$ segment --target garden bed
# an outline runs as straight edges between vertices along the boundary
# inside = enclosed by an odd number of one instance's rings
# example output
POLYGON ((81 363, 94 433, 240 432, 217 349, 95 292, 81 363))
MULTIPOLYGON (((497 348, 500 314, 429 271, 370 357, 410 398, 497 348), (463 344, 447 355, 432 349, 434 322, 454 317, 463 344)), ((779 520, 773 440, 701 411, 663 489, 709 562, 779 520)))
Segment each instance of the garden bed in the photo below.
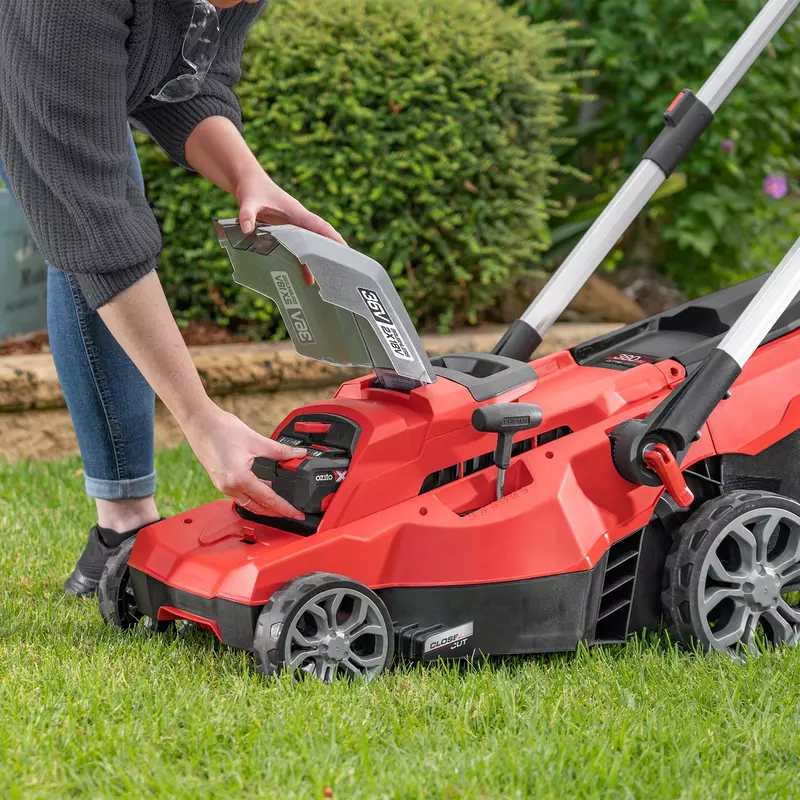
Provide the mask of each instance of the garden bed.
MULTIPOLYGON (((254 429, 269 433, 295 407, 332 394, 338 384, 347 378, 363 374, 362 369, 342 369, 298 356, 289 342, 215 344, 189 348, 207 391, 223 407, 239 416, 254 429)), ((0 458, 15 460, 21 458, 52 459, 77 452, 77 445, 50 353, 37 352, 32 354, 0 356, 0 458)), ((502 327, 484 327, 447 335, 423 336, 423 343, 431 356, 455 352, 488 352, 504 332, 502 327)), ((554 325, 537 354, 541 355, 571 346, 617 327, 612 323, 582 324, 561 323, 554 325)), ((172 446, 184 440, 177 423, 160 404, 157 408, 156 446, 172 446)))

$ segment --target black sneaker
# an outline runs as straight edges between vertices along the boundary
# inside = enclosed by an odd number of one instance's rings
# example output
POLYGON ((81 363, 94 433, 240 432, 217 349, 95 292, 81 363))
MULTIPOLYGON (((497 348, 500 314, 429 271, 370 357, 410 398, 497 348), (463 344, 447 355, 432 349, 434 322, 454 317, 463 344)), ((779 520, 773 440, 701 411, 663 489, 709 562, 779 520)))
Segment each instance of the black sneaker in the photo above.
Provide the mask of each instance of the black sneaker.
POLYGON ((123 542, 137 534, 146 525, 121 534, 111 530, 95 525, 90 531, 87 544, 72 573, 62 586, 67 594, 78 596, 87 596, 96 593, 107 560, 117 551, 123 542))

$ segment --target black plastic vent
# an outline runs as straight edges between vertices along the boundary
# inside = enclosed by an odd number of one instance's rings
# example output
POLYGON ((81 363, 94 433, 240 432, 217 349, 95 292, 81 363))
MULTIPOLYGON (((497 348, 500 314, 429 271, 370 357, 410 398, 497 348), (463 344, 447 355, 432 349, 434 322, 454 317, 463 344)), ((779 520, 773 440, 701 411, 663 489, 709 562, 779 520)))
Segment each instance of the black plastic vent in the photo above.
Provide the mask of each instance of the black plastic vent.
MULTIPOLYGON (((434 490, 454 481, 488 468, 494 464, 494 453, 490 452, 468 460, 460 464, 452 465, 432 473, 426 477, 420 490, 421 494, 434 490)), ((512 458, 529 451, 533 448, 533 437, 514 444, 512 448, 512 458)))
POLYGON ((595 633, 595 643, 624 642, 627 635, 628 625, 634 590, 636 573, 643 531, 639 530, 616 543, 609 548, 595 633))
POLYGON ((550 443, 573 433, 572 429, 568 426, 562 426, 539 434, 536 438, 537 442, 537 446, 539 446, 550 443))
POLYGON ((459 475, 458 473, 459 465, 453 465, 432 473, 426 477, 421 488, 420 495, 438 488, 458 479, 459 475))

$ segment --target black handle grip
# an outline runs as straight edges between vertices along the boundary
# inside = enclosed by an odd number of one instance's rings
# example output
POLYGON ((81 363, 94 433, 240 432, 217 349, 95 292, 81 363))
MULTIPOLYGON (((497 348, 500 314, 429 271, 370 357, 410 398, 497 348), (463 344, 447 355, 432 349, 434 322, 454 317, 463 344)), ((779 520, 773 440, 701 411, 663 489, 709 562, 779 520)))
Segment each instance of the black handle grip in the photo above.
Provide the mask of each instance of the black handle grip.
POLYGON ((474 410, 472 417, 472 425, 478 432, 511 433, 535 428, 541 424, 543 417, 542 410, 535 404, 503 403, 483 406, 474 410))

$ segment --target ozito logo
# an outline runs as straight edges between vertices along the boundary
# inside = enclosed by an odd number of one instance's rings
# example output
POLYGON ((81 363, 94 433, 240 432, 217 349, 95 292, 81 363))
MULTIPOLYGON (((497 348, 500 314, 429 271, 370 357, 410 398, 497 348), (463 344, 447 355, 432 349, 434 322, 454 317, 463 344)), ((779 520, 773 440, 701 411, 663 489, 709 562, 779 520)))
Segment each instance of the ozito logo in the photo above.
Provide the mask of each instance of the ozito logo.
POLYGON ((285 310, 291 327, 298 341, 305 344, 312 344, 316 341, 308 322, 288 273, 284 272, 272 272, 272 278, 278 292, 280 303, 285 310))
POLYGON ((622 352, 607 356, 604 360, 607 363, 619 366, 627 369, 644 364, 654 363, 659 360, 657 357, 643 354, 628 352, 622 352))
POLYGON ((357 288, 376 323, 377 328, 387 342, 392 353, 398 358, 409 361, 415 360, 398 329, 395 325, 382 300, 374 291, 362 288, 357 288))
POLYGON ((343 470, 336 470, 315 474, 315 481, 321 483, 326 482, 324 483, 330 482, 341 483, 347 475, 347 469, 343 470))

